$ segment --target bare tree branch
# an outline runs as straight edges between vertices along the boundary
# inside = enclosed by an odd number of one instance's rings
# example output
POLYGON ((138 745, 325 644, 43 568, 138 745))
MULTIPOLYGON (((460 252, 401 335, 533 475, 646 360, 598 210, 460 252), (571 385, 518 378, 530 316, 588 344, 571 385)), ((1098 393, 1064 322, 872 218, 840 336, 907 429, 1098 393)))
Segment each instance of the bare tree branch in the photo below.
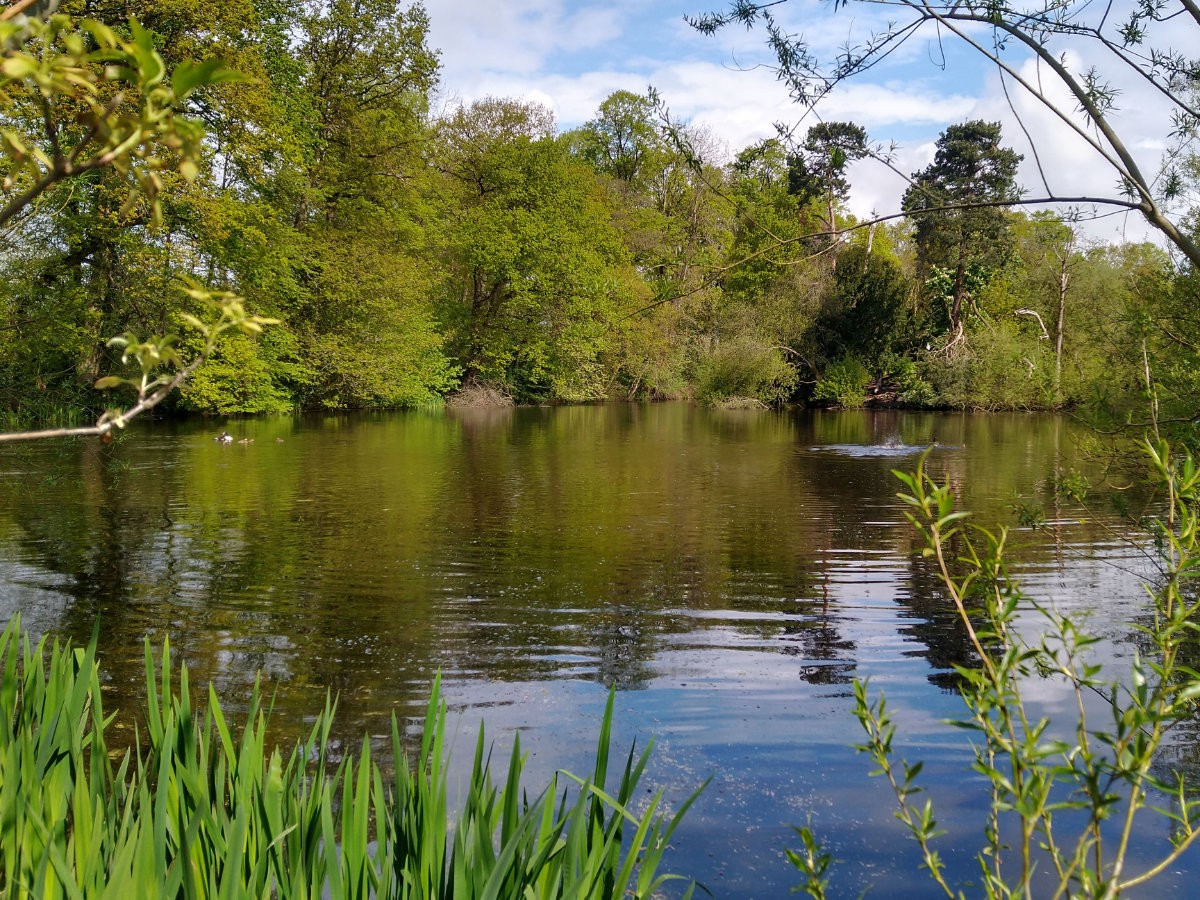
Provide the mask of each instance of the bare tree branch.
POLYGON ((1036 319, 1041 329, 1043 339, 1049 340, 1050 336, 1048 331, 1040 314, 1034 310, 1026 308, 1014 309, 1014 314, 1030 316, 1036 319))
POLYGON ((18 0, 0 13, 0 21, 6 21, 16 17, 29 7, 35 4, 38 0, 18 0))

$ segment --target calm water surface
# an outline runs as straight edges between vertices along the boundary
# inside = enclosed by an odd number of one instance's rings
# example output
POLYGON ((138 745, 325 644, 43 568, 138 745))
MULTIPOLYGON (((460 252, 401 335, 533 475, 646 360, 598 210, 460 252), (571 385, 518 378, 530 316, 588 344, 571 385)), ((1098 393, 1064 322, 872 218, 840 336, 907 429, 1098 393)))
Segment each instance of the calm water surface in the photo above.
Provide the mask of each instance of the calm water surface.
MULTIPOLYGON (((91 441, 0 448, 0 622, 19 612, 29 627, 86 640, 98 616, 108 687, 126 729, 141 702, 142 640, 169 638, 199 684, 211 680, 231 708, 241 709, 258 670, 274 692, 281 738, 299 732, 330 690, 339 695, 339 739, 384 738, 391 715, 417 716, 439 669, 453 711, 456 758, 469 756, 481 722, 502 747, 519 731, 537 781, 557 768, 586 769, 608 685, 617 686, 618 743, 657 741, 650 778, 677 803, 710 774, 714 780, 679 832, 670 866, 696 876, 720 897, 784 897, 798 878, 782 858, 792 825, 811 821, 837 856, 833 896, 928 897, 915 852, 892 817, 892 797, 850 746, 861 738, 852 711, 852 679, 866 677, 888 694, 904 756, 923 759, 946 836, 941 849, 960 880, 972 877, 985 799, 969 783, 970 748, 941 721, 960 712, 949 669, 970 660, 966 640, 901 514, 891 469, 915 466, 918 449, 937 440, 928 464, 983 521, 1012 523, 1015 498, 1042 505, 1053 525, 1048 535, 1017 534, 1019 569, 1031 593, 1091 616, 1109 658, 1130 654, 1146 560, 1117 521, 1056 504, 1051 486, 1073 470, 1088 471, 1067 421, 1051 417, 919 414, 713 412, 681 405, 617 406, 231 421, 227 429, 250 444, 217 445, 212 422, 144 425, 110 447, 91 441)), ((1183 894, 1192 857, 1152 895, 1183 894)), ((1052 688, 1033 686, 1045 712, 1071 708, 1052 688)), ((1191 764, 1190 737, 1175 746, 1172 761, 1191 764)), ((1167 831, 1156 824, 1139 836, 1160 841, 1167 831)))

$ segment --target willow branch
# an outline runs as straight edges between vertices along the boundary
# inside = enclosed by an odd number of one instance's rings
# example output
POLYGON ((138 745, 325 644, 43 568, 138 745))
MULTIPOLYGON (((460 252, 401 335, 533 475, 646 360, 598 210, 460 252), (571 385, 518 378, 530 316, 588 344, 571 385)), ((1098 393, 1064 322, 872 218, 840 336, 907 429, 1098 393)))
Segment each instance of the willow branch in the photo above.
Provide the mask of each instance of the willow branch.
POLYGON ((52 169, 24 193, 12 199, 0 212, 0 227, 2 227, 23 209, 30 204, 61 178, 56 169, 52 169))
POLYGON ((1200 6, 1193 0, 1181 0, 1181 4, 1186 11, 1189 13, 1199 26, 1200 24, 1200 6))
POLYGON ((965 32, 957 23, 963 21, 991 26, 1008 34, 1025 44, 1041 59, 1070 90, 1086 113, 1095 121, 1103 116, 1069 72, 1053 54, 1016 26, 993 22, 986 17, 957 12, 943 14, 926 2, 910 4, 918 14, 941 25, 1005 72, 1102 156, 1112 166, 1132 181, 1137 174, 1135 163, 1132 171, 1124 172, 1120 157, 1114 159, 1103 145, 1067 113, 1052 103, 1041 89, 1032 85, 1010 65, 1004 62, 997 53, 990 50, 965 32))
POLYGON ((1112 127, 1106 115, 1089 93, 1074 77, 1048 47, 1018 27, 1001 20, 997 22, 976 14, 954 12, 945 16, 924 0, 913 8, 920 14, 926 15, 943 25, 966 43, 1003 68, 1039 101, 1094 147, 1128 182, 1142 199, 1141 203, 1134 205, 1152 225, 1169 238, 1195 265, 1200 266, 1200 246, 1165 216, 1154 199, 1147 180, 1127 147, 1112 127), (1041 61, 1049 67, 1074 97, 1107 144, 1108 151, 1081 126, 1060 109, 1041 92, 1031 86, 995 53, 987 49, 964 32, 957 22, 991 25, 1024 45, 1041 61))

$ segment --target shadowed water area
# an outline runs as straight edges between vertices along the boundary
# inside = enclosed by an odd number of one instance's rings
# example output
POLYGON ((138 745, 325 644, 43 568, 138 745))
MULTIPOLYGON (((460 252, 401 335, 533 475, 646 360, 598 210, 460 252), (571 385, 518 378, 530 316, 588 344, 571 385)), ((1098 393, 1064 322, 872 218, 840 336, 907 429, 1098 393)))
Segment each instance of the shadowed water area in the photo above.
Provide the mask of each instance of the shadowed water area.
MULTIPOLYGON (((966 639, 901 509, 892 468, 911 468, 930 443, 929 469, 952 484, 979 521, 1014 524, 1013 501, 1040 504, 1051 525, 1045 534, 1016 533, 1013 561, 1029 592, 1069 610, 1088 611, 1104 657, 1128 658, 1144 601, 1134 573, 1150 570, 1122 520, 1056 502, 1052 485, 1073 470, 1089 471, 1067 420, 1051 417, 896 413, 715 412, 682 405, 612 406, 274 419, 226 423, 239 445, 214 442, 219 426, 204 422, 142 425, 108 448, 93 440, 0 448, 0 622, 19 612, 28 627, 87 641, 99 616, 102 665, 118 728, 131 729, 142 700, 142 640, 170 641, 198 685, 212 681, 229 710, 243 709, 257 671, 275 697, 275 727, 284 741, 301 732, 330 690, 340 697, 336 732, 343 744, 386 739, 390 717, 419 715, 438 669, 453 713, 454 751, 465 767, 482 720, 503 753, 519 730, 533 786, 556 768, 587 769, 608 685, 618 688, 616 746, 658 740, 648 779, 677 803, 710 774, 713 781, 676 836, 667 868, 699 877, 718 897, 783 897, 799 879, 782 856, 796 842, 788 826, 810 821, 836 857, 832 896, 930 896, 931 886, 893 814, 892 794, 851 746, 862 738, 853 714, 852 679, 865 677, 888 694, 902 756, 923 758, 945 836, 940 845, 956 878, 972 877, 986 809, 964 734, 941 724, 961 711, 950 668, 970 662, 966 639)), ((1069 697, 1034 684, 1040 712, 1072 714, 1069 697)), ((1194 853, 1149 895, 1182 894, 1194 853)), ((1168 761, 1191 766, 1192 739, 1184 736, 1168 761)), ((1159 821, 1138 832, 1142 841, 1166 840, 1166 826, 1159 821)))

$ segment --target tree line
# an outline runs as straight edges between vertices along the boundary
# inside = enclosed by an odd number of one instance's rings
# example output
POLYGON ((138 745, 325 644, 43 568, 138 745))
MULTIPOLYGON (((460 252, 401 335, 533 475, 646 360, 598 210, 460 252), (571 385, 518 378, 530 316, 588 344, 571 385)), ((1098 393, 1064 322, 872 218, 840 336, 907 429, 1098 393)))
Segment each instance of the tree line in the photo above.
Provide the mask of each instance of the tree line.
MULTIPOLYGON (((197 297, 178 287, 181 278, 243 296, 248 309, 276 324, 225 335, 216 352, 164 405, 185 413, 254 414, 313 408, 417 407, 483 389, 525 403, 688 397, 717 405, 803 403, 974 408, 1057 408, 1085 403, 1124 418, 1154 398, 1162 417, 1190 418, 1200 382, 1195 274, 1154 245, 1098 245, 1062 216, 1021 210, 1016 154, 993 122, 952 124, 939 138, 934 162, 912 175, 899 218, 864 224, 846 212, 851 164, 878 153, 861 125, 820 122, 799 139, 771 138, 729 154, 703 129, 673 125, 657 95, 616 91, 579 127, 563 132, 545 106, 506 97, 445 108, 439 103, 439 64, 424 7, 387 0, 234 0, 219 4, 66 0, 62 12, 94 18, 123 33, 136 16, 168 69, 217 56, 244 78, 202 85, 184 103, 208 134, 194 171, 159 171, 151 193, 129 193, 129 171, 109 166, 50 186, 6 226, 0 258, 0 411, 12 423, 68 417, 106 406, 96 381, 121 367, 112 335, 172 332, 197 297)), ((56 140, 35 90, 10 96, 4 112, 5 140, 48 146, 56 140)), ((10 171, 3 188, 6 202, 22 186, 10 171)), ((195 354, 203 336, 184 337, 179 351, 195 354)))

